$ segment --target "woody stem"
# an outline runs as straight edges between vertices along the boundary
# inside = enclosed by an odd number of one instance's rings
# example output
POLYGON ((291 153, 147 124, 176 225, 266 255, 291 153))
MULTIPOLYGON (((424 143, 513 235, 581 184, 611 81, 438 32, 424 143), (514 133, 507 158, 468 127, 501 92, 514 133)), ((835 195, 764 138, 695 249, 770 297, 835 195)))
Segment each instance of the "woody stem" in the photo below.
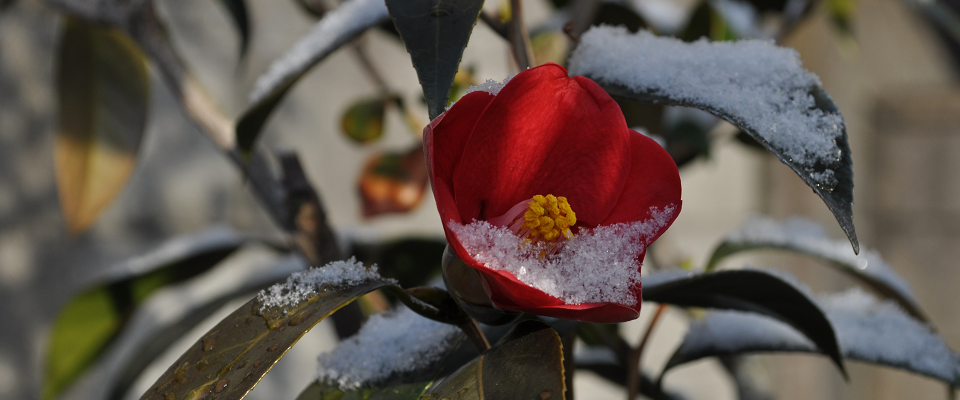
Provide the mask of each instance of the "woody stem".
POLYGON ((640 376, 640 364, 642 353, 650 337, 652 332, 663 312, 666 308, 666 304, 660 304, 657 309, 642 337, 641 341, 636 348, 630 352, 628 364, 628 400, 635 399, 639 392, 640 376))

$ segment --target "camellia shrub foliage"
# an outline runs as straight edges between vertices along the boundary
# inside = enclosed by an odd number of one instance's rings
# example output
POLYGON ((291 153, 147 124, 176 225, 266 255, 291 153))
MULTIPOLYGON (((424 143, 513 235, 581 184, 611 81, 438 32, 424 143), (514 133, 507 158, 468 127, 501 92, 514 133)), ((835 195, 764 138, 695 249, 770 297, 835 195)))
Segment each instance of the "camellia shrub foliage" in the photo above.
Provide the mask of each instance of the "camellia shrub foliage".
MULTIPOLYGON (((846 35, 852 8, 843 0, 800 2, 753 0, 745 3, 701 2, 684 26, 671 30, 619 1, 552 1, 545 25, 526 27, 519 0, 484 7, 483 0, 345 0, 336 5, 300 0, 303 11, 317 20, 314 28, 260 75, 245 112, 233 119, 219 112, 170 42, 166 22, 151 0, 46 0, 64 13, 58 52, 59 129, 56 144, 59 193, 68 230, 77 234, 91 225, 129 177, 145 127, 152 70, 173 93, 184 111, 246 177, 246 183, 287 240, 267 244, 286 256, 272 269, 190 309, 145 337, 107 385, 110 398, 122 398, 153 359, 212 312, 233 299, 248 300, 201 337, 141 396, 145 399, 242 399, 305 332, 329 316, 342 340, 334 350, 319 356, 315 382, 307 383, 299 399, 571 399, 573 375, 585 369, 626 388, 629 398, 676 399, 660 382, 673 367, 707 357, 720 357, 743 395, 759 391, 740 361, 742 354, 773 351, 821 354, 844 376, 850 359, 925 375, 951 386, 960 385, 960 360, 930 325, 909 285, 875 251, 859 247, 852 217, 853 169, 843 117, 815 75, 803 69, 797 51, 776 45, 804 18, 817 12, 830 12, 838 35, 846 35), (329 55, 346 48, 356 52, 364 69, 381 86, 377 95, 357 99, 337 121, 346 139, 363 146, 382 137, 386 113, 399 112, 421 143, 404 151, 379 153, 364 161, 357 191, 365 217, 407 213, 432 189, 446 241, 413 238, 342 246, 326 220, 323 200, 298 161, 311 149, 271 153, 257 143, 267 120, 291 89, 329 55), (821 198, 848 237, 841 241, 827 236, 819 225, 801 218, 779 221, 756 217, 725 237, 704 266, 654 265, 648 256, 683 209, 679 168, 711 151, 710 130, 722 119, 737 127, 743 144, 774 154, 821 198), (863 288, 818 296, 791 277, 765 269, 718 269, 726 256, 772 248, 814 258, 855 278, 863 288), (419 78, 427 116, 390 88, 358 37, 371 29, 383 30, 408 52, 419 78), (503 39, 505 62, 516 65, 516 74, 478 83, 460 57, 477 23, 487 25, 503 39), (658 376, 638 368, 648 338, 666 307, 690 311, 690 329, 658 376), (621 336, 617 324, 637 319, 642 307, 657 307, 642 340, 634 347, 621 336)), ((147 300, 162 288, 194 279, 243 247, 264 239, 222 229, 178 239, 74 296, 55 321, 46 355, 42 399, 56 399, 103 356, 147 300)), ((221 0, 245 47, 251 33, 244 0, 221 0)))

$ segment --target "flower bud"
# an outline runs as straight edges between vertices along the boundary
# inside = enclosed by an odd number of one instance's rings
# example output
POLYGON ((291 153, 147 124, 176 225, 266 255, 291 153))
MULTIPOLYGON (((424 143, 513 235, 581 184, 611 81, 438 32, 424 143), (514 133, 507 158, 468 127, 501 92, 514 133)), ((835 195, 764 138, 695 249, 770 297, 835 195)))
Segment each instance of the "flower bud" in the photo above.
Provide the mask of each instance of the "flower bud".
POLYGON ((449 292, 465 312, 479 322, 488 325, 503 325, 513 321, 518 317, 519 313, 506 311, 496 306, 490 299, 486 283, 480 273, 465 264, 448 245, 445 249, 442 258, 442 276, 449 292))

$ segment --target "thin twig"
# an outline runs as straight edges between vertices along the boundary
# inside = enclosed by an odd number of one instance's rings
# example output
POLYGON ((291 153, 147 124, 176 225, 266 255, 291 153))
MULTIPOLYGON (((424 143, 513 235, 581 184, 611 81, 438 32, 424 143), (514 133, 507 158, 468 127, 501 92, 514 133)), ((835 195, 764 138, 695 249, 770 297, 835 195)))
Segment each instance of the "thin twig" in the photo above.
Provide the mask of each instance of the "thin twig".
POLYGON ((377 69, 366 53, 366 49, 362 41, 357 41, 350 47, 352 47, 357 58, 367 75, 371 80, 377 86, 379 91, 384 94, 392 93, 391 89, 382 75, 377 69))
POLYGON ((643 351, 650 337, 652 332, 663 312, 666 308, 666 304, 660 304, 657 309, 642 337, 640 342, 637 347, 631 351, 629 359, 628 370, 628 395, 627 400, 634 400, 639 392, 640 362, 643 351))
POLYGON ((496 33, 504 39, 509 41, 510 40, 508 31, 507 26, 503 23, 496 17, 492 15, 485 11, 481 11, 480 15, 480 19, 489 27, 496 33))
POLYGON ((161 77, 178 99, 182 108, 203 130, 229 159, 244 173, 255 194, 276 224, 294 235, 300 252, 312 263, 319 266, 342 257, 326 218, 320 199, 308 181, 295 155, 290 154, 281 156, 285 175, 282 181, 270 168, 269 158, 259 149, 253 149, 249 157, 240 156, 235 147, 234 122, 223 114, 174 51, 168 35, 158 18, 152 4, 148 2, 123 28, 137 42, 160 72, 161 77))
POLYGON ((526 69, 532 66, 534 61, 529 36, 523 20, 522 6, 520 0, 511 0, 511 21, 507 24, 510 43, 511 41, 512 51, 518 66, 521 71, 526 69))
POLYGON ((467 336, 481 354, 485 352, 491 348, 491 345, 475 320, 469 317, 466 321, 458 325, 458 326, 467 336))

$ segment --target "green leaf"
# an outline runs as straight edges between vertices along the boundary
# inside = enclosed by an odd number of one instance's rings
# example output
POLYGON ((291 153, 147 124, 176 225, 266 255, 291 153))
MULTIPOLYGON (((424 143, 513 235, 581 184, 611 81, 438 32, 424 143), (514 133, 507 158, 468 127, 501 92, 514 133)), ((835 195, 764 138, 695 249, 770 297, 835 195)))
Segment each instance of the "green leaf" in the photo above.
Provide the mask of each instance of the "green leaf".
POLYGON ((101 356, 106 348, 123 328, 134 311, 148 297, 162 287, 184 281, 208 270, 239 248, 246 239, 222 230, 213 230, 201 234, 172 240, 155 251, 113 267, 98 285, 88 288, 72 298, 63 308, 53 323, 45 363, 45 374, 42 390, 42 399, 53 399, 72 383, 101 356))
POLYGON ((234 25, 240 34, 240 58, 244 57, 248 49, 250 34, 250 26, 247 8, 245 0, 220 0, 220 2, 228 12, 234 25))
POLYGON ((322 19, 315 24, 311 31, 282 56, 273 62, 268 70, 258 78, 251 96, 251 105, 239 118, 236 128, 237 147, 245 154, 249 154, 269 116, 296 82, 312 68, 341 46, 356 38, 368 29, 388 19, 387 10, 382 0, 347 0, 336 9, 326 13, 322 19))
POLYGON ((763 270, 727 270, 700 274, 680 274, 675 271, 653 274, 643 279, 643 300, 689 307, 713 308, 753 312, 769 316, 786 323, 798 330, 833 360, 843 375, 847 376, 834 328, 824 313, 813 300, 791 283, 777 276, 763 270))
POLYGON ((149 95, 149 80, 144 57, 136 45, 120 30, 91 23, 72 17, 67 17, 62 31, 57 68, 59 105, 59 125, 55 145, 56 170, 59 196, 64 219, 71 234, 78 234, 94 223, 101 212, 116 197, 133 171, 145 126, 149 95))
POLYGON ((517 325, 495 346, 461 368, 427 391, 420 399, 426 400, 455 399, 563 399, 565 395, 562 344, 559 335, 552 329, 539 321, 524 321, 517 325))
POLYGON ((868 249, 856 255, 845 246, 844 241, 831 240, 817 223, 799 218, 794 218, 782 223, 764 218, 754 218, 741 228, 729 234, 725 240, 716 248, 705 269, 713 270, 721 260, 733 254, 748 251, 767 249, 785 250, 813 257, 863 282, 880 294, 896 301, 909 313, 921 321, 928 321, 908 283, 875 251, 868 249))
POLYGON ((393 96, 383 95, 370 98, 362 99, 353 103, 344 113, 341 117, 341 129, 347 138, 357 143, 362 144, 373 142, 380 139, 383 133, 384 117, 386 106, 393 96))
POLYGON ((430 119, 434 119, 443 112, 463 53, 483 5, 483 0, 386 0, 387 7, 414 65, 427 102, 430 119))
POLYGON ((581 42, 569 60, 570 74, 586 76, 596 81, 610 94, 639 101, 695 108, 709 112, 741 128, 793 170, 822 198, 848 237, 855 252, 860 252, 852 217, 853 187, 852 160, 845 125, 835 103, 819 85, 817 77, 800 67, 798 54, 792 50, 748 42, 715 44, 713 51, 697 50, 698 43, 689 44, 669 39, 655 39, 645 35, 626 35, 609 28, 592 28, 581 37, 581 42), (761 54, 774 61, 763 63, 748 76, 740 72, 745 65, 739 60, 761 54), (658 56, 625 58, 607 50, 611 46, 629 47, 634 52, 653 51, 658 56), (646 75, 659 76, 657 71, 677 71, 661 79, 644 79, 646 75), (692 69, 690 54, 695 54, 696 69, 692 69), (811 108, 799 109, 792 104, 809 104, 811 108), (608 65, 621 65, 617 69, 604 68, 608 65), (722 98, 710 94, 727 93, 722 98), (692 77, 687 71, 700 71, 692 77), (776 123, 769 119, 773 116, 778 116, 776 123), (755 79, 759 75, 770 79, 755 79), (786 77, 779 81, 773 77, 786 77))
POLYGON ((413 287, 427 284, 440 270, 440 262, 446 244, 446 240, 440 240, 420 238, 408 238, 387 242, 375 242, 371 243, 357 242, 352 243, 352 254, 356 256, 358 260, 366 264, 374 264, 378 265, 380 273, 385 277, 398 280, 402 287, 413 287))
MULTIPOLYGON (((937 379, 955 386, 960 385, 960 357, 929 326, 910 317, 891 302, 880 303, 857 289, 850 292, 822 297, 818 300, 837 331, 843 356, 849 359, 901 369, 937 379)), ((707 313, 703 318, 692 323, 682 343, 665 367, 665 371, 682 364, 706 357, 759 352, 785 352, 822 353, 816 346, 790 327, 776 320, 749 313, 723 311, 707 313)))
POLYGON ((261 303, 255 297, 224 319, 201 338, 168 369, 140 399, 199 398, 213 395, 222 400, 242 399, 272 367, 309 329, 340 308, 369 292, 393 284, 387 280, 377 279, 353 285, 336 287, 325 287, 318 289, 318 293, 295 305, 280 309, 271 308, 261 311, 261 303))
POLYGON ((429 382, 401 384, 385 388, 342 390, 333 385, 320 383, 315 381, 302 392, 297 398, 297 400, 323 400, 327 399, 346 400, 419 400, 424 391, 431 383, 429 382))
POLYGON ((202 301, 186 299, 180 303, 186 310, 180 317, 170 322, 155 327, 150 335, 139 339, 135 353, 126 356, 112 382, 109 394, 107 398, 111 400, 121 400, 125 398, 128 391, 149 365, 175 342, 229 302, 282 280, 292 273, 300 271, 307 267, 299 256, 290 255, 272 265, 270 269, 250 278, 250 280, 213 298, 202 301))

